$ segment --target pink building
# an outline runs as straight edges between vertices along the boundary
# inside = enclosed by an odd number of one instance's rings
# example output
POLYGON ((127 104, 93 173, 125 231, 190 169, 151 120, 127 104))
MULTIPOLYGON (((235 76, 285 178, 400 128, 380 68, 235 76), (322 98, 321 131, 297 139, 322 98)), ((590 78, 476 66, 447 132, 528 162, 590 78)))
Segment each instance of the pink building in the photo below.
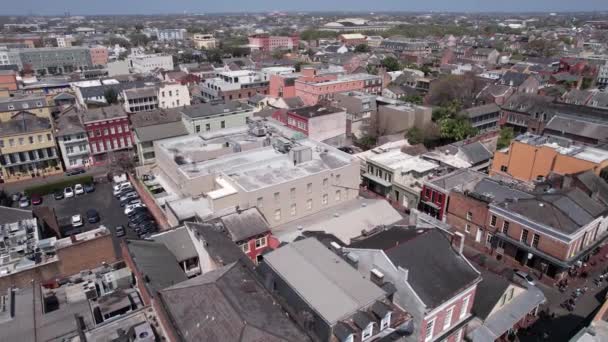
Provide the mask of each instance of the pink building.
POLYGON ((103 66, 107 65, 108 61, 108 49, 102 46, 97 46, 95 47, 91 47, 90 50, 91 60, 93 65, 96 66, 103 66))
POLYGON ((259 34, 255 35, 249 36, 249 44, 251 48, 263 51, 272 51, 276 49, 299 49, 299 43, 300 39, 298 35, 288 36, 272 36, 265 34, 259 34))
POLYGON ((334 94, 351 91, 360 91, 372 94, 381 94, 383 86, 381 77, 364 73, 344 75, 337 75, 333 74, 329 75, 317 76, 317 71, 311 68, 307 68, 302 71, 303 76, 295 81, 295 96, 299 96, 307 105, 315 105, 320 101, 326 99, 333 99, 334 94))
POLYGON ((133 145, 133 140, 131 130, 130 130, 128 117, 126 113, 120 105, 113 105, 115 106, 104 107, 88 110, 82 114, 83 123, 88 136, 90 148, 91 162, 95 165, 101 165, 107 163, 108 159, 112 152, 131 149, 133 145))
POLYGON ((271 75, 269 83, 269 95, 273 97, 288 98, 296 96, 295 85, 295 81, 302 75, 295 73, 297 74, 279 74, 271 75))

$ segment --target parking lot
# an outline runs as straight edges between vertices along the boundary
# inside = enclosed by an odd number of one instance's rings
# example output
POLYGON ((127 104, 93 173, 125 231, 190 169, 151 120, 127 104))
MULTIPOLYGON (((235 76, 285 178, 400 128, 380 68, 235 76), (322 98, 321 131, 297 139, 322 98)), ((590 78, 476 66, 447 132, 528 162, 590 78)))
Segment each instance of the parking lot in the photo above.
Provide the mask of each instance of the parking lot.
POLYGON ((121 207, 118 200, 113 195, 112 185, 108 183, 96 184, 96 188, 94 192, 81 194, 71 198, 66 198, 59 200, 55 200, 52 194, 44 196, 42 205, 54 208, 57 218, 60 223, 65 222, 70 222, 72 216, 78 214, 82 215, 84 224, 83 231, 87 231, 103 225, 111 231, 113 236, 115 249, 118 255, 120 255, 120 249, 119 245, 120 239, 128 238, 132 239, 137 238, 137 234, 131 229, 127 228, 128 219, 124 212, 124 208, 121 207), (100 217, 100 222, 91 224, 86 221, 86 212, 90 209, 96 209, 100 217), (115 228, 121 224, 126 230, 126 235, 117 239, 115 235, 115 228))

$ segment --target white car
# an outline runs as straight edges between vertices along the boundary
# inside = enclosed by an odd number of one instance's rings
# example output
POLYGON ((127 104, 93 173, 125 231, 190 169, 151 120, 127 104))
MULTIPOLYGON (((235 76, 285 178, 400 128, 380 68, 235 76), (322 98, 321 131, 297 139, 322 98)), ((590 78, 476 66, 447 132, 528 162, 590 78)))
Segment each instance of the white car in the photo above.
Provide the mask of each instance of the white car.
POLYGON ((119 194, 124 190, 127 189, 131 189, 133 188, 131 183, 130 182, 126 182, 115 186, 114 189, 113 193, 114 195, 115 196, 119 194))
POLYGON ((66 187, 64 190, 64 196, 65 198, 69 198, 74 197, 74 190, 70 187, 66 187))
POLYGON ((76 184, 74 187, 74 191, 75 195, 79 195, 84 194, 84 186, 83 188, 82 184, 76 184))
POLYGON ((71 219, 73 228, 74 227, 80 227, 84 225, 84 223, 80 214, 76 214, 78 215, 73 215, 71 219))
POLYGON ((524 272, 520 271, 517 271, 513 274, 517 277, 521 279, 520 280, 528 284, 528 285, 535 286, 535 282, 533 278, 528 274, 524 272))
POLYGON ((136 204, 128 205, 126 206, 124 212, 126 215, 130 214, 132 211, 138 208, 144 208, 147 206, 144 204, 138 203, 140 204, 136 204))

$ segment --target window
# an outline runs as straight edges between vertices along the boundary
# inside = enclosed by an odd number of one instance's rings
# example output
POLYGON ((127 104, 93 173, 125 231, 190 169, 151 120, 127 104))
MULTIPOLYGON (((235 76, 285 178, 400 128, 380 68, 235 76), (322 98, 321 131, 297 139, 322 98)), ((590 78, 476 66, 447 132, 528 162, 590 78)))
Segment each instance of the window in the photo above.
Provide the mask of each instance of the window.
POLYGON ((129 127, 128 124, 125 124, 124 127, 124 132, 128 132, 129 131, 129 127))
POLYGON ((258 197, 257 200, 256 207, 261 210, 263 207, 263 197, 258 197))
POLYGON ((47 141, 52 141, 53 139, 52 140, 52 135, 51 134, 47 134, 47 141))
POLYGON ((468 221, 472 221, 473 217, 473 216, 472 212, 468 211, 470 212, 467 212, 467 216, 466 217, 468 221))
POLYGON ((488 233, 486 236, 486 245, 490 246, 492 242, 493 236, 492 234, 488 233))
POLYGON ((529 231, 525 229, 523 229, 522 232, 520 239, 520 242, 522 242, 526 244, 527 244, 527 240, 529 231))
POLYGON ((39 143, 43 142, 43 136, 42 135, 38 135, 37 138, 37 139, 39 143))
POLYGON ((469 306, 470 296, 466 296, 468 297, 465 297, 462 303, 462 305, 459 318, 462 319, 467 315, 469 308, 468 308, 469 306))
POLYGON ((328 179, 326 178, 324 178, 323 181, 323 187, 327 187, 328 183, 328 179))
POLYGON ((111 127, 110 129, 110 133, 113 134, 115 134, 116 130, 115 132, 115 127, 111 127))
POLYGON ((507 299, 507 293, 506 293, 501 297, 499 306, 502 307, 506 303, 507 299))
POLYGON ((328 194, 324 194, 322 198, 322 203, 323 205, 327 205, 328 203, 328 194))
POLYGON ((451 325, 454 308, 453 306, 447 310, 446 315, 444 319, 443 330, 444 330, 448 329, 451 325))
POLYGON ((464 229, 466 233, 470 233, 470 226, 469 224, 465 224, 465 225, 464 229))
POLYGON ((373 323, 370 323, 362 332, 362 340, 365 340, 370 338, 373 334, 373 323))
POLYGON ((95 129, 95 136, 99 137, 100 135, 101 137, 101 132, 98 128, 96 131, 95 129))
POLYGON ((290 197, 291 199, 295 199, 296 195, 296 190, 295 188, 291 188, 290 191, 290 197))
POLYGON ((198 133, 200 132, 200 125, 196 125, 195 128, 195 132, 198 133))
POLYGON ((275 192, 274 195, 274 199, 275 203, 279 203, 280 201, 280 192, 275 192))
POLYGON ((502 232, 503 234, 508 235, 509 223, 510 225, 509 221, 503 221, 502 232))
POLYGON ((540 239, 540 235, 535 233, 534 235, 533 233, 533 240, 532 245, 534 248, 538 248, 539 241, 540 239))
POLYGON ((15 142, 13 138, 9 138, 9 146, 13 147, 14 145, 15 147, 15 142))
POLYGON ((210 123, 207 123, 205 126, 206 131, 210 131, 211 130, 210 123))
POLYGON ((244 242, 246 243, 241 244, 241 249, 242 249, 244 253, 246 253, 250 252, 250 247, 249 242, 244 242))
POLYGON ((306 203, 306 207, 308 211, 312 210, 312 199, 308 199, 306 203))
POLYGON ((455 342, 461 342, 462 340, 464 328, 461 328, 456 335, 456 337, 454 341, 455 342))
POLYGON ((497 218, 494 214, 493 216, 492 214, 490 224, 491 227, 495 227, 496 226, 497 218))
POLYGON ((29 136, 28 139, 29 143, 32 144, 34 143, 34 138, 33 136, 29 136))
POLYGON ((280 221, 281 219, 281 211, 280 209, 276 209, 274 213, 274 217, 275 221, 280 221))
POLYGON ((425 341, 429 341, 431 340, 433 336, 433 332, 435 323, 435 318, 431 319, 433 320, 428 321, 426 325, 425 336, 425 341))
POLYGON ((225 122, 226 121, 221 121, 220 124, 220 126, 222 129, 226 127, 225 122))
POLYGON ((103 131, 103 135, 106 136, 110 133, 109 132, 107 128, 104 128, 103 131))
POLYGON ((381 319, 380 326, 380 330, 383 330, 389 327, 390 325, 391 316, 391 312, 388 312, 382 320, 381 319))
POLYGON ((119 125, 117 128, 117 132, 120 133, 124 132, 123 131, 122 126, 119 125))
POLYGON ((340 184, 341 176, 342 175, 338 174, 335 176, 335 182, 336 184, 340 184))
POLYGON ((508 293, 508 300, 511 300, 513 298, 514 294, 514 288, 510 288, 509 292, 508 293))
POLYGON ((255 243, 256 249, 258 249, 266 247, 267 243, 267 239, 266 237, 262 237, 257 239, 256 239, 255 243))
POLYGON ((22 137, 18 138, 19 144, 19 145, 23 145, 24 143, 24 139, 25 138, 22 137))
POLYGON ((335 201, 337 202, 341 200, 341 190, 336 190, 335 195, 335 201))
POLYGON ((308 194, 312 193, 312 183, 308 183, 307 186, 307 192, 308 194))
POLYGON ((507 166, 503 165, 500 167, 500 171, 503 172, 507 172, 508 170, 507 166))
POLYGON ((296 204, 292 204, 290 210, 291 217, 292 216, 296 216, 297 213, 296 204))

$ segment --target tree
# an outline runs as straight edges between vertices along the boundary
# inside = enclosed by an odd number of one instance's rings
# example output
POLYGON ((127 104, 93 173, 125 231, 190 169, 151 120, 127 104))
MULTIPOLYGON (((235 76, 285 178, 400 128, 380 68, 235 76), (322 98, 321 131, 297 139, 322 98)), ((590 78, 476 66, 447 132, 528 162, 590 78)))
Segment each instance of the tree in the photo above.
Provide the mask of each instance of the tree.
POLYGON ((445 106, 456 101, 466 106, 470 106, 474 105, 477 96, 486 85, 485 81, 482 80, 471 73, 468 73, 464 75, 450 75, 439 79, 433 82, 427 98, 429 104, 437 106, 445 106))
POLYGON ((462 117, 456 117, 454 118, 446 118, 440 121, 440 129, 441 137, 447 139, 458 141, 463 140, 469 137, 473 136, 477 133, 476 129, 472 127, 469 121, 462 117))
POLYGON ((11 196, 8 195, 4 190, 0 190, 0 206, 2 206, 11 207, 13 203, 11 196))
POLYGON ((410 145, 414 145, 419 144, 424 142, 424 137, 423 133, 419 128, 415 127, 414 127, 405 132, 405 137, 410 145))
POLYGON ((553 40, 540 39, 536 39, 528 43, 529 54, 536 56, 543 57, 551 57, 557 55, 558 49, 557 42, 553 40))
POLYGON ((514 139, 514 132, 513 128, 509 127, 505 127, 500 130, 499 140, 498 138, 497 145, 497 149, 501 149, 505 148, 509 146, 511 141, 514 139))
POLYGON ((143 46, 147 45, 150 40, 145 34, 139 33, 134 33, 129 36, 129 39, 134 46, 143 46))
POLYGON ((366 44, 360 44, 356 46, 354 51, 357 53, 365 53, 370 51, 370 49, 368 45, 366 44))
POLYGON ((423 97, 420 95, 416 94, 412 94, 410 95, 404 96, 400 98, 403 101, 418 105, 422 105, 423 103, 423 97))
POLYGON ((460 111, 461 107, 460 103, 456 101, 451 102, 447 103, 443 106, 435 108, 432 114, 432 121, 438 122, 444 119, 452 118, 456 116, 456 114, 460 111))
POLYGON ((211 49, 206 52, 207 58, 207 60, 211 63, 222 63, 222 52, 218 49, 211 49))
POLYGON ((112 104, 118 103, 118 95, 115 89, 113 88, 109 88, 104 92, 104 96, 106 100, 107 103, 111 105, 112 104))
POLYGON ((361 138, 357 140, 358 144, 368 149, 373 148, 376 144, 377 140, 375 137, 369 136, 364 136, 361 138))
POLYGON ((285 51, 280 49, 275 49, 272 53, 272 55, 273 59, 278 60, 282 59, 284 57, 285 53, 285 51))
POLYGON ((382 66, 388 71, 397 71, 401 69, 399 61, 395 58, 390 56, 385 58, 384 58, 381 63, 382 66))

